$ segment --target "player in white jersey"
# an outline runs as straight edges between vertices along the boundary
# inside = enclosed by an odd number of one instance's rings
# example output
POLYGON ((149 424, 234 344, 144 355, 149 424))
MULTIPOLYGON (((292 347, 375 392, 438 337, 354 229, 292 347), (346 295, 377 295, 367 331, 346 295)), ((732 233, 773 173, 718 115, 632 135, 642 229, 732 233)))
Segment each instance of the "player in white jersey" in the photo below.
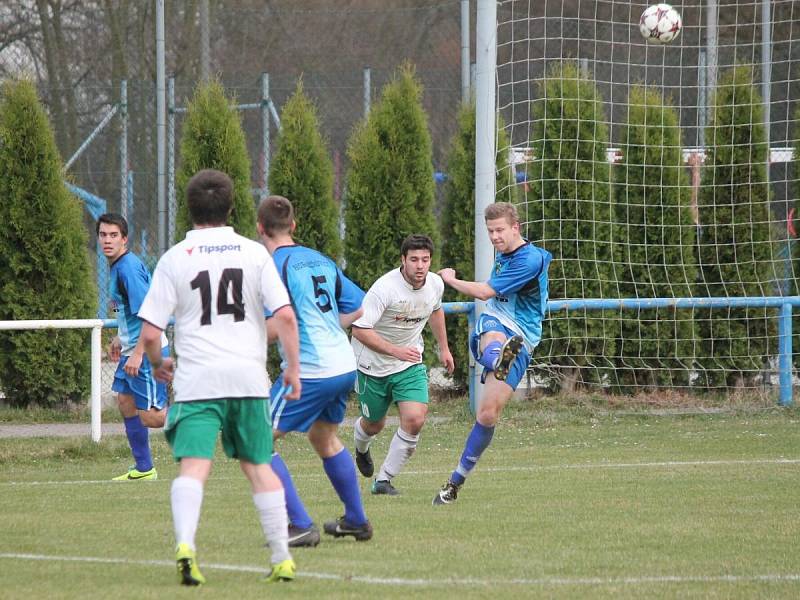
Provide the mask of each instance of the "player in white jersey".
POLYGON ((384 428, 389 405, 396 403, 401 423, 392 440, 386 457, 370 489, 373 494, 398 495, 398 491, 391 482, 415 451, 428 409, 428 373, 422 361, 423 345, 422 332, 428 320, 438 345, 440 362, 452 373, 454 364, 447 340, 444 314, 441 304, 444 285, 439 275, 429 272, 433 250, 433 242, 427 235, 411 235, 404 240, 401 247, 401 267, 384 274, 369 289, 362 305, 363 315, 352 324, 352 344, 359 368, 356 386, 361 412, 354 429, 356 463, 363 477, 371 477, 375 471, 369 449, 372 440, 384 428))
POLYGON ((175 346, 178 360, 174 378, 175 401, 168 412, 165 434, 180 465, 180 474, 173 482, 171 492, 172 510, 177 544, 176 559, 182 585, 198 585, 205 582, 196 562, 195 535, 199 521, 204 485, 210 473, 218 433, 227 456, 239 459, 242 471, 249 480, 262 528, 272 552, 272 569, 266 581, 283 581, 295 578, 295 565, 289 552, 286 508, 282 484, 269 465, 272 449, 271 423, 267 399, 269 384, 266 368, 267 336, 263 310, 269 309, 288 364, 283 372, 284 384, 292 387, 286 398, 296 399, 301 391, 296 320, 287 294, 269 254, 261 244, 237 234, 225 224, 232 208, 233 184, 228 176, 216 170, 201 170, 187 183, 186 199, 194 229, 161 257, 138 316, 146 322, 142 332, 146 351, 159 379, 169 380, 173 369, 172 358, 161 360, 159 339, 171 316, 175 316, 175 346))

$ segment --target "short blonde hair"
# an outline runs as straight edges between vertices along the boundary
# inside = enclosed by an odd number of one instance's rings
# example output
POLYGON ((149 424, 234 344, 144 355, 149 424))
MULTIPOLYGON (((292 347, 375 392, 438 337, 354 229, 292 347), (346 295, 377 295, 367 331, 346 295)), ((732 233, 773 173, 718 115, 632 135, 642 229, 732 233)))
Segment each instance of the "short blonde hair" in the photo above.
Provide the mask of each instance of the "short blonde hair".
POLYGON ((519 222, 519 218, 516 206, 513 204, 506 202, 497 202, 487 206, 484 213, 485 221, 498 219, 501 218, 506 218, 508 222, 512 225, 519 222))

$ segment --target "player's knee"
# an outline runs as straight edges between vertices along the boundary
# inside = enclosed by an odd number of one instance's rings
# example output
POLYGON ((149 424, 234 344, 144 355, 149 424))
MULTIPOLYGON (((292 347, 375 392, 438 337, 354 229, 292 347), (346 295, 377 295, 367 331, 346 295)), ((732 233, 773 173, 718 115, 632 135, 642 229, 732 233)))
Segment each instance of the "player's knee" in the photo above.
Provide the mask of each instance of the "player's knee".
POLYGON ((338 428, 328 424, 322 425, 318 422, 311 427, 308 433, 308 439, 314 449, 321 458, 327 458, 338 454, 344 447, 337 434, 338 428))
POLYGON ((415 416, 405 419, 401 421, 401 428, 408 433, 415 436, 419 434, 424 426, 425 420, 425 415, 415 415, 415 416))
POLYGON ((147 428, 160 428, 164 426, 166 419, 166 410, 162 409, 162 410, 151 409, 146 411, 139 411, 139 415, 142 422, 147 428))

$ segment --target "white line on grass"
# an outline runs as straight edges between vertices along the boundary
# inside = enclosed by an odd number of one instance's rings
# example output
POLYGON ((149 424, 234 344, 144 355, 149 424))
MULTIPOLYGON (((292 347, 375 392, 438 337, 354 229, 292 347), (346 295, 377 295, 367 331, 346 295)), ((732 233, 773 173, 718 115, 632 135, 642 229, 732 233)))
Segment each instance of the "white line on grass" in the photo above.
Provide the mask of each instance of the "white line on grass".
MULTIPOLYGON (((594 463, 547 465, 534 465, 482 468, 480 472, 508 472, 581 469, 615 469, 656 468, 710 466, 765 465, 787 465, 800 464, 800 459, 777 458, 773 459, 710 460, 615 463, 594 463)), ((110 480, 26 481, 16 481, 0 482, 0 486, 75 485, 100 484, 131 485, 130 482, 110 480)), ((445 471, 421 470, 410 470, 403 472, 408 475, 439 475, 445 471)), ((293 479, 318 478, 321 474, 304 474, 293 475, 293 479)), ((169 478, 163 480, 140 482, 144 485, 151 485, 158 482, 170 482, 169 478)), ((239 478, 237 477, 214 476, 213 481, 239 478)))
MULTIPOLYGON (((306 578, 386 585, 423 586, 451 586, 455 585, 472 586, 518 585, 523 586, 589 586, 688 583, 736 583, 759 582, 800 582, 800 574, 774 574, 691 576, 677 576, 601 577, 569 578, 561 577, 549 578, 481 579, 473 578, 451 579, 409 579, 393 577, 380 577, 336 574, 299 571, 300 578, 306 578)), ((0 553, 0 559, 39 561, 52 561, 109 564, 122 564, 138 566, 154 566, 174 568, 174 561, 136 560, 113 558, 57 556, 17 553, 0 553)), ((203 563, 202 569, 253 573, 267 575, 267 569, 255 566, 203 563)))

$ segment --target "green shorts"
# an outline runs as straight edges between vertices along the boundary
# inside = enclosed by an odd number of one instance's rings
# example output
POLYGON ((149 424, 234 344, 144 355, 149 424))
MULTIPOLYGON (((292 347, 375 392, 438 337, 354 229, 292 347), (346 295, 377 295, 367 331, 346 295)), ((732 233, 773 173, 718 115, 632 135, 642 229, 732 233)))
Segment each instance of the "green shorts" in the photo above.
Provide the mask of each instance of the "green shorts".
POLYGON ((428 395, 428 379, 427 370, 424 364, 417 364, 397 373, 383 377, 371 376, 359 371, 355 388, 357 394, 362 416, 369 421, 376 422, 382 420, 392 403, 407 401, 417 402, 427 404, 429 400, 428 395))
POLYGON ((223 448, 227 456, 255 464, 270 464, 273 446, 271 420, 268 400, 263 398, 235 398, 200 401, 176 402, 169 407, 164 432, 176 461, 184 457, 213 459, 218 435, 221 431, 223 448))

